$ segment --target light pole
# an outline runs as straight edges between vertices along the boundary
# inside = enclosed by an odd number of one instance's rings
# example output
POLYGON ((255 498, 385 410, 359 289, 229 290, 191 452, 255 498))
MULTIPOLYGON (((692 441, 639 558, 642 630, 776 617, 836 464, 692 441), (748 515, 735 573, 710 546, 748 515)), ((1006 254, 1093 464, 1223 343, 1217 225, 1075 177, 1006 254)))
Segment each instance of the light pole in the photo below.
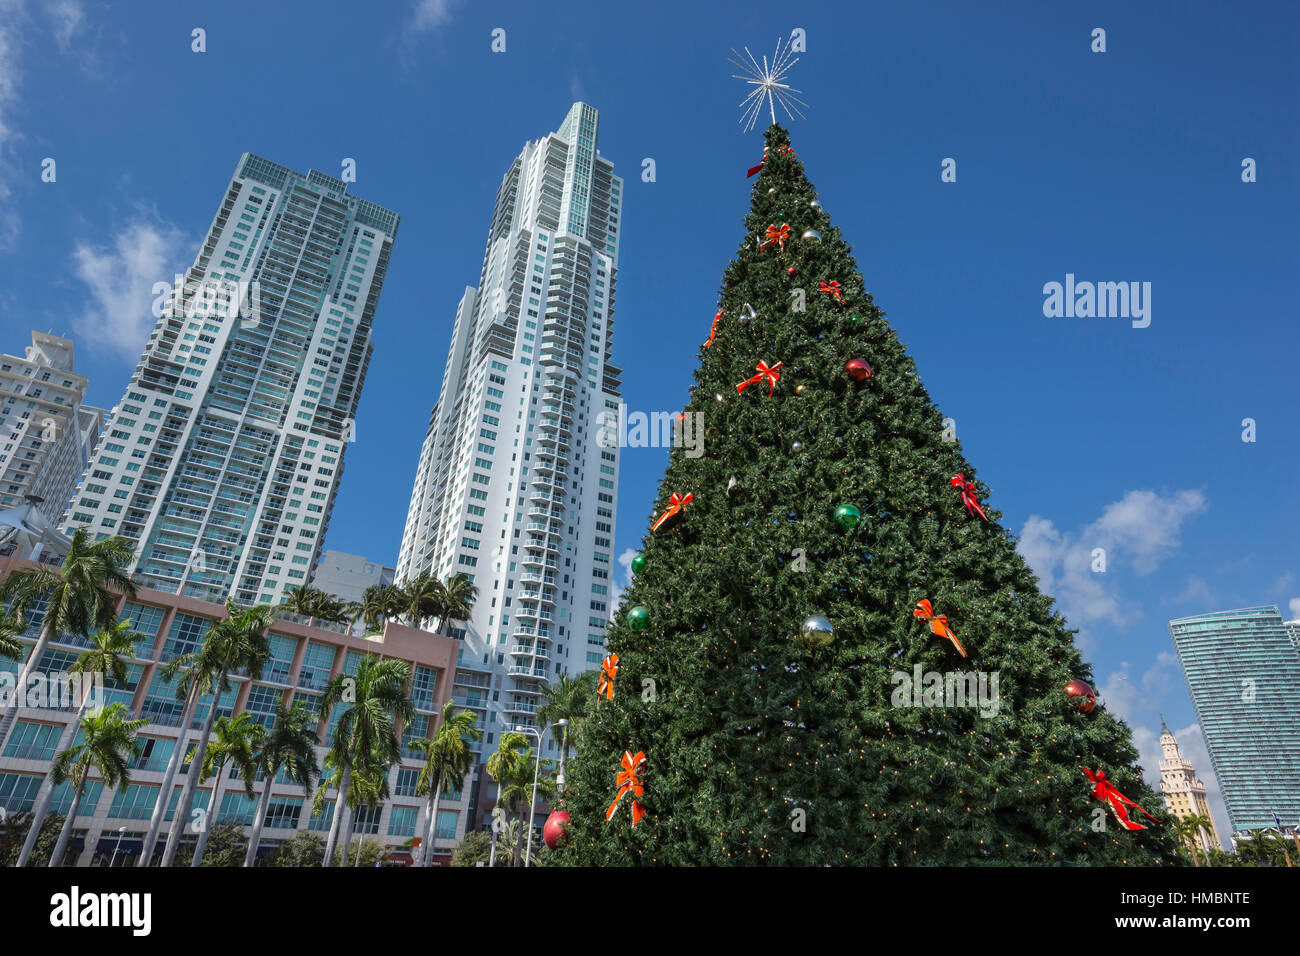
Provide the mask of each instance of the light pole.
POLYGON ((531 845, 532 841, 537 789, 540 766, 540 758, 541 744, 544 733, 554 727, 567 727, 568 723, 567 718, 563 718, 553 724, 549 725, 540 732, 535 728, 521 725, 515 728, 517 732, 537 737, 537 754, 535 764, 535 772, 531 796, 529 820, 526 841, 525 867, 530 866, 531 845))
POLYGON ((115 847, 114 853, 110 861, 110 868, 113 868, 115 864, 115 860, 126 830, 125 826, 118 827, 119 839, 115 847))

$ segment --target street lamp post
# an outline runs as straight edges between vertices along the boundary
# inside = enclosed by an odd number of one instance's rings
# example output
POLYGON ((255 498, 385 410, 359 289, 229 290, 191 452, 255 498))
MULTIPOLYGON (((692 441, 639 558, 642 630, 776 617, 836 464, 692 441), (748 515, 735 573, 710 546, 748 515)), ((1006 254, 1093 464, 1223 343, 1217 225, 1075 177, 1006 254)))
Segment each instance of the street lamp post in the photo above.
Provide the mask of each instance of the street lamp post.
POLYGON ((110 868, 114 868, 116 857, 117 855, 126 830, 125 826, 118 827, 119 838, 115 847, 114 853, 110 861, 110 868))
POLYGON ((567 718, 563 718, 553 724, 549 725, 540 732, 535 728, 521 725, 515 728, 517 732, 531 735, 537 737, 537 750, 534 779, 532 787, 525 859, 525 867, 530 866, 530 859, 536 803, 537 786, 539 777, 541 744, 544 733, 554 727, 565 728, 568 724, 567 718))

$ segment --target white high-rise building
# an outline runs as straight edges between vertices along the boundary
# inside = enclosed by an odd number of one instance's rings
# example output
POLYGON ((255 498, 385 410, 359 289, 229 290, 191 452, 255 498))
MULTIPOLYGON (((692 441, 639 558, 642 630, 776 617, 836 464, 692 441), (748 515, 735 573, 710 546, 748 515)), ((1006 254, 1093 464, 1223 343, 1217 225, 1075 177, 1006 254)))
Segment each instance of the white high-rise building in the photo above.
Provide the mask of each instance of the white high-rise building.
POLYGON ((421 453, 397 568, 399 583, 427 571, 441 580, 459 572, 471 575, 479 593, 471 618, 454 632, 461 642, 455 692, 457 702, 478 709, 486 736, 481 751, 490 753, 502 730, 532 722, 543 684, 562 674, 599 667, 610 609, 619 449, 602 447, 597 437, 602 413, 618 414, 621 370, 610 363, 623 183, 597 149, 599 113, 586 103, 575 103, 557 132, 527 144, 509 167, 499 188, 478 288, 467 288, 459 303, 441 388, 421 453))
POLYGON ((30 497, 47 520, 56 524, 64 514, 93 450, 105 413, 100 409, 82 404, 88 379, 73 370, 74 347, 69 339, 33 330, 24 357, 7 354, 0 355, 0 509, 20 506, 30 497))
POLYGON ((119 406, 115 407, 78 495, 64 519, 64 529, 86 525, 98 536, 120 534, 138 543, 134 577, 140 585, 218 603, 231 596, 243 604, 278 603, 288 591, 309 582, 327 528, 373 346, 370 332, 400 219, 393 212, 347 194, 345 182, 316 170, 304 175, 247 152, 239 162, 193 265, 155 305, 161 313, 119 406))

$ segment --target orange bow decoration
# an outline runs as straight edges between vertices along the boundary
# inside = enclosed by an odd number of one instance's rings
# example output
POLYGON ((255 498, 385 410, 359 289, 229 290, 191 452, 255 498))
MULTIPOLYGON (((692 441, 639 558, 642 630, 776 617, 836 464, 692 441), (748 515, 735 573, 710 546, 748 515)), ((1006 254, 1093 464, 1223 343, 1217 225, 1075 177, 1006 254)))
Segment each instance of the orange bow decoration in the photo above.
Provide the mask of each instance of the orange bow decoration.
POLYGON ((756 384, 766 380, 769 384, 769 398, 774 392, 774 387, 780 377, 780 369, 784 366, 782 361, 773 366, 769 366, 765 361, 760 361, 756 367, 758 371, 755 375, 736 386, 738 394, 751 384, 756 384))
POLYGON ((838 302, 842 302, 842 287, 839 282, 833 280, 829 283, 822 279, 818 290, 830 294, 838 302))
POLYGON ((950 641, 964 659, 967 655, 964 648, 948 625, 946 616, 938 616, 934 615, 931 603, 928 599, 921 599, 917 604, 913 612, 913 616, 928 620, 932 633, 950 641))
POLYGON ((1130 819, 1125 807, 1134 807, 1154 823, 1160 822, 1139 805, 1125 796, 1106 779, 1105 772, 1100 770, 1095 773, 1085 767, 1081 771, 1096 785, 1091 793, 1095 798, 1107 803, 1121 826, 1128 830, 1142 830, 1146 827, 1130 819))
POLYGON ((693 493, 687 493, 684 497, 674 492, 670 498, 668 506, 660 517, 655 522, 652 526, 652 531, 656 530, 671 517, 683 509, 685 505, 693 501, 693 493))
POLYGON ((596 691, 597 696, 604 696, 611 701, 614 696, 614 682, 618 672, 619 658, 617 654, 611 653, 604 658, 601 665, 601 670, 596 691))
POLYGON ((785 241, 790 237, 790 228, 789 224, 784 224, 779 227, 773 224, 768 226, 766 234, 765 241, 759 244, 759 248, 762 249, 773 244, 778 244, 783 254, 785 241))
POLYGON ((621 761, 623 769, 617 774, 616 781, 619 788, 617 795, 607 811, 606 818, 607 823, 613 818, 623 797, 628 794, 632 794, 632 827, 634 828, 646 812, 639 800, 644 794, 644 788, 641 777, 647 762, 644 752, 638 752, 634 755, 629 751, 625 751, 621 761))
POLYGON ((712 324, 709 338, 703 345, 702 347, 707 347, 712 344, 716 336, 717 327, 722 315, 722 310, 719 310, 716 315, 712 324))

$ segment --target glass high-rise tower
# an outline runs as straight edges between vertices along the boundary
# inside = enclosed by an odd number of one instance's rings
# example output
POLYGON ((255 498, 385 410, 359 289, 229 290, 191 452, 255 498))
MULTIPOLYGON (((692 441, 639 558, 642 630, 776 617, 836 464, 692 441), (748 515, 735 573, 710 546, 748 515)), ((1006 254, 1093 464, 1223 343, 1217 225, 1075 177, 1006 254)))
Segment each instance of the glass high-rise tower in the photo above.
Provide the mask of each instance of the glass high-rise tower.
POLYGON ((1275 813, 1289 826, 1300 822, 1300 709, 1297 705, 1297 690, 1300 686, 1300 657, 1276 606, 1263 606, 1194 616, 1170 621, 1170 631, 1227 808, 1234 833, 1273 826, 1275 813))
POLYGON ((478 287, 466 289, 457 309, 443 380, 422 448, 397 569, 399 583, 427 571, 442 579, 459 572, 472 575, 479 597, 463 632, 456 697, 479 711, 489 746, 502 729, 532 722, 543 684, 562 673, 596 668, 603 657, 605 626, 610 612, 618 452, 597 440, 602 414, 617 415, 622 371, 610 362, 623 183, 597 149, 599 114, 590 105, 575 102, 557 132, 527 144, 508 168, 498 191, 478 287))
POLYGON ((329 520, 372 350, 371 328, 399 224, 397 214, 349 194, 343 181, 314 170, 304 175, 249 153, 242 155, 192 267, 155 307, 161 313, 120 404, 116 406, 63 524, 65 530, 87 525, 97 536, 120 534, 137 542, 136 580, 145 586, 214 602, 233 597, 242 603, 274 603, 310 578, 329 520))

